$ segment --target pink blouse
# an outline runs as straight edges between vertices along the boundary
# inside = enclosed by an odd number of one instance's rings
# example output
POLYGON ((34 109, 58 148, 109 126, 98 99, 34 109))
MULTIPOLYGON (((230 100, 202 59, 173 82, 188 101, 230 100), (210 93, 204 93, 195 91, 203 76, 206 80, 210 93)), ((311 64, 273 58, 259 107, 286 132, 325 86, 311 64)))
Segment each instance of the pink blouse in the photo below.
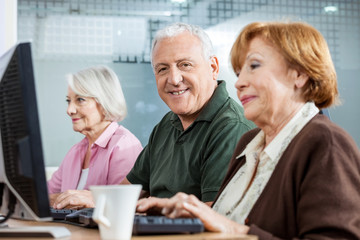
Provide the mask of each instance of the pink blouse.
MULTIPOLYGON (((84 189, 88 190, 90 185, 106 185, 119 184, 126 176, 133 166, 142 149, 140 141, 127 129, 116 122, 112 122, 100 136, 91 147, 91 156, 88 177, 84 189)), ((88 145, 88 139, 84 137, 84 139, 72 147, 65 157, 59 168, 48 182, 48 187, 49 193, 57 193, 76 189, 80 178, 83 163, 88 145)))

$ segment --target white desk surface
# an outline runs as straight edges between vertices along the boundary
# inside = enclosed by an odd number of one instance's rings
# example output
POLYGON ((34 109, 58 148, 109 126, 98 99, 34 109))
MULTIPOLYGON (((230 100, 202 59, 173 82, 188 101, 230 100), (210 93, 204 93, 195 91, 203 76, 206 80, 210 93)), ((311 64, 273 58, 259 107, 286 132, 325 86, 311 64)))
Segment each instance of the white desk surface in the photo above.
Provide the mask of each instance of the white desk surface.
MULTIPOLYGON (((70 238, 59 238, 57 239, 91 240, 100 240, 100 237, 98 229, 92 229, 80 227, 68 224, 59 223, 51 222, 41 222, 11 219, 6 222, 11 227, 17 227, 40 226, 63 226, 67 228, 72 234, 70 238)), ((190 234, 168 235, 163 235, 133 236, 131 240, 153 240, 158 239, 163 240, 167 239, 172 240, 170 239, 178 240, 182 239, 187 240, 216 240, 226 239, 229 240, 257 240, 257 236, 232 234, 216 233, 205 232, 198 234, 190 234)), ((10 240, 14 240, 14 238, 7 238, 10 240)), ((50 238, 41 238, 45 240, 50 238)), ((30 238, 23 238, 26 239, 32 239, 30 238)), ((6 239, 5 237, 1 239, 6 239)))

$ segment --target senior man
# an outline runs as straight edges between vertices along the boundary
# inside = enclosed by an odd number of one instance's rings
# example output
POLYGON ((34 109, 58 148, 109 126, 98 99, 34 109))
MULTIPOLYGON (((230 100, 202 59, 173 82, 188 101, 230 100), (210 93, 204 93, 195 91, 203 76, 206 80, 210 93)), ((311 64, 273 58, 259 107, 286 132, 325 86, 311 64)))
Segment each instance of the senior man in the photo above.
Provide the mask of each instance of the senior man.
POLYGON ((242 134, 253 128, 253 123, 244 118, 243 111, 240 105, 230 98, 224 81, 217 81, 219 70, 218 58, 213 54, 211 41, 205 32, 199 27, 182 23, 175 23, 157 32, 152 44, 152 64, 158 91, 161 98, 171 109, 155 127, 152 132, 147 145, 140 154, 133 168, 122 183, 142 184, 144 194, 164 198, 171 197, 180 191, 195 195, 204 202, 211 204, 218 191, 227 169, 229 161, 237 143, 242 134))
MULTIPOLYGON (((226 81, 217 81, 219 70, 218 58, 214 55, 212 44, 207 34, 200 27, 182 23, 175 23, 158 31, 153 41, 152 50, 152 64, 158 91, 161 98, 168 106, 170 110, 154 128, 151 134, 147 145, 140 154, 133 168, 121 184, 139 184, 143 185, 142 196, 153 196, 163 198, 170 198, 178 192, 183 192, 194 195, 209 205, 211 205, 220 187, 236 144, 242 135, 256 126, 245 118, 242 107, 231 98, 226 89, 226 81)), ((90 193, 85 191, 75 197, 73 195, 71 204, 65 200, 58 203, 58 208, 67 207, 93 207, 94 203, 90 193)))

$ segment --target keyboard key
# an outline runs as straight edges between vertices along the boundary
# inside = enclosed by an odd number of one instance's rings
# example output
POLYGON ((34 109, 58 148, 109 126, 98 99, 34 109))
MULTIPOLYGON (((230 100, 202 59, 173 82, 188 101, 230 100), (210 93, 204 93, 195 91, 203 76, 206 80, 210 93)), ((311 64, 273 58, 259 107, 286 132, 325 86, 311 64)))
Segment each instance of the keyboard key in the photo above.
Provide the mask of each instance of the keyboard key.
POLYGON ((64 220, 66 216, 67 215, 75 212, 78 210, 70 209, 55 209, 51 207, 50 210, 51 215, 54 221, 55 220, 64 220))
POLYGON ((164 234, 187 233, 196 233, 203 232, 204 228, 203 224, 199 219, 195 218, 174 218, 176 219, 167 218, 164 216, 155 216, 135 215, 133 229, 133 235, 156 234, 164 234))

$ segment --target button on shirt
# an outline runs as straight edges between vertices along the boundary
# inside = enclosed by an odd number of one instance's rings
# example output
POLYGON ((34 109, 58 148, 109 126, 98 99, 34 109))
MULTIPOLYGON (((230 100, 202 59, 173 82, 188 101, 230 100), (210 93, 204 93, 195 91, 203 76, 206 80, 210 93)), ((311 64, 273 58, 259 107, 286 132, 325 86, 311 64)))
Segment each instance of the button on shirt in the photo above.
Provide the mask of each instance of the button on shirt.
MULTIPOLYGON (((88 177, 84 189, 89 189, 89 186, 94 185, 104 185, 119 184, 125 177, 133 166, 142 148, 140 141, 127 129, 116 122, 112 122, 99 137, 91 147, 91 156, 88 177)), ((59 168, 48 182, 48 187, 49 193, 56 193, 63 192, 70 189, 77 189, 87 148, 89 143, 87 138, 84 138, 83 140, 72 147, 65 157, 59 168)))

